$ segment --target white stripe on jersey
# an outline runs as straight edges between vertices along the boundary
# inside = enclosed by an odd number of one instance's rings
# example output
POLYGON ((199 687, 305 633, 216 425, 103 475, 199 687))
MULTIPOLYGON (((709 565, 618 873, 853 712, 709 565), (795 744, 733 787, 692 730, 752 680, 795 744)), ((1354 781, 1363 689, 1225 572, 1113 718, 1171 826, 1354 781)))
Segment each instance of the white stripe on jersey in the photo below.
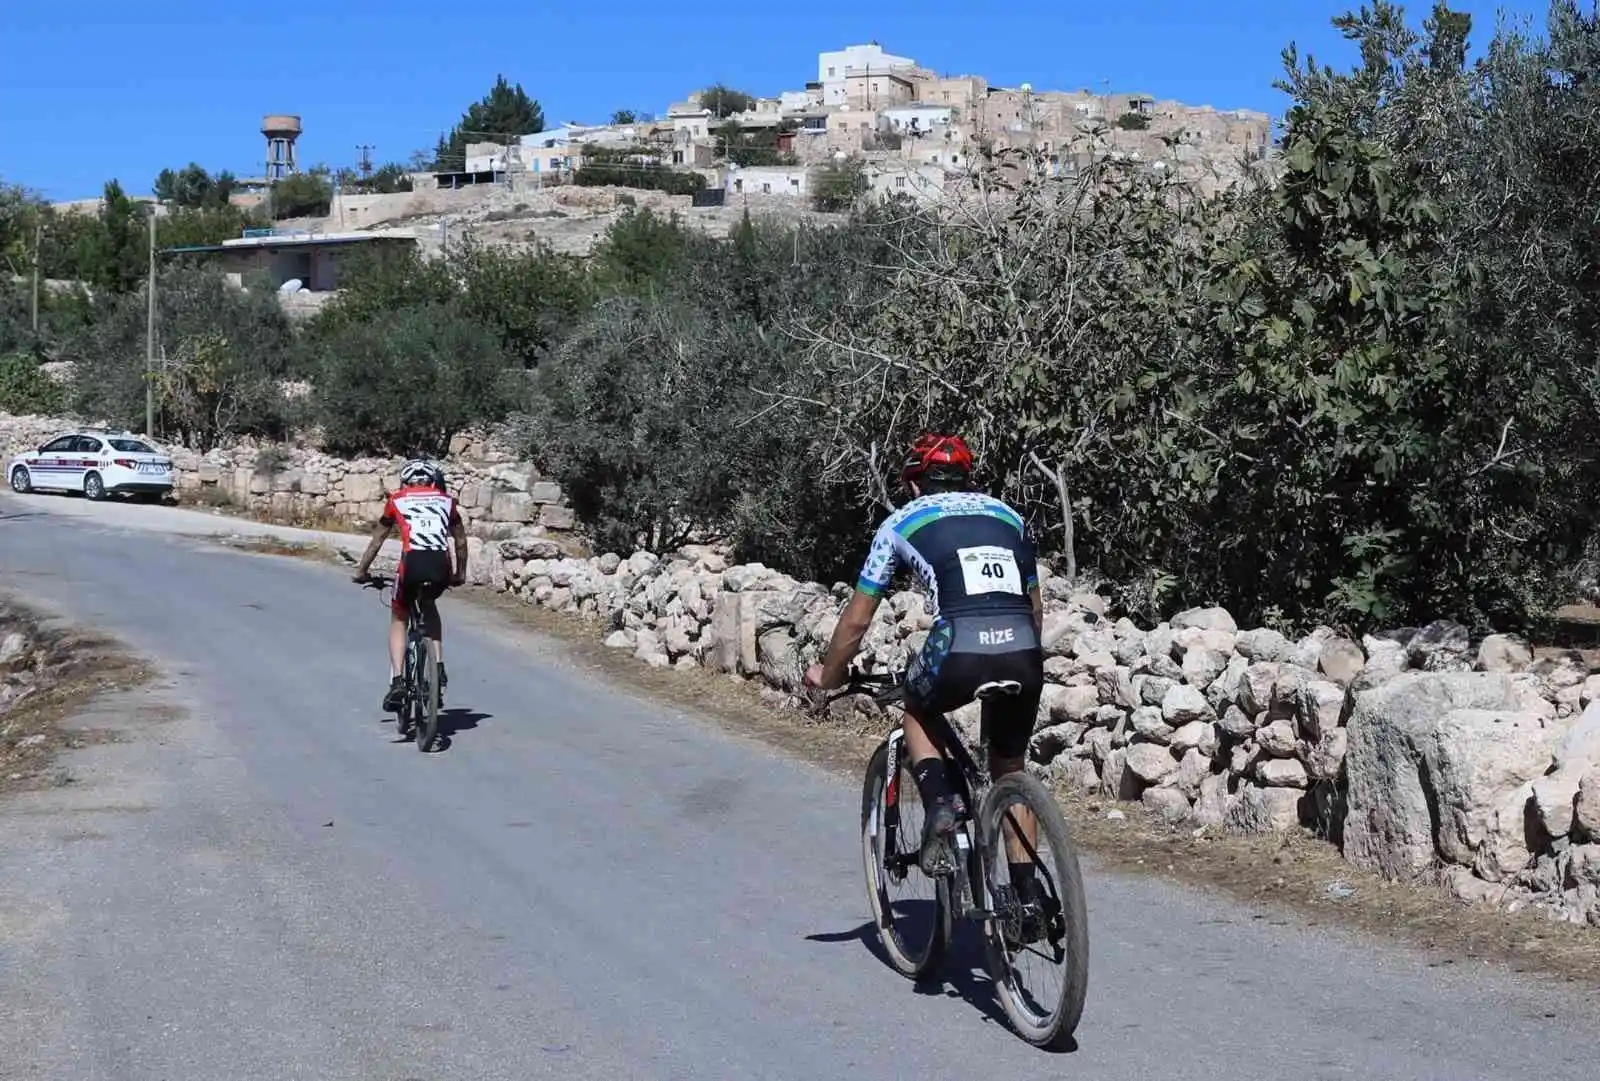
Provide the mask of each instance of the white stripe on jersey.
POLYGON ((419 492, 399 495, 393 499, 396 510, 405 519, 409 536, 409 549, 419 551, 449 551, 450 525, 455 505, 453 497, 438 492, 426 493, 419 492))

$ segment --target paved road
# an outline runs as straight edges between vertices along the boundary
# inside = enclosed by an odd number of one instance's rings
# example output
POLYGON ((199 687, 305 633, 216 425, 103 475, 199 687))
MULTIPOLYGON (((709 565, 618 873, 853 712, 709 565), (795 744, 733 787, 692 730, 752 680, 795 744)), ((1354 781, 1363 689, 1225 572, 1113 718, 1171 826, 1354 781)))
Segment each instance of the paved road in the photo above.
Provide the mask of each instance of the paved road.
POLYGON ((868 917, 859 874, 854 786, 728 738, 712 726, 593 683, 562 662, 560 646, 502 628, 491 613, 449 604, 450 705, 462 726, 445 752, 423 757, 380 722, 383 609, 334 569, 54 516, 43 499, 0 498, 0 582, 123 636, 179 677, 185 718, 126 721, 131 740, 76 752, 68 761, 80 783, 8 801, 0 819, 0 1078, 10 1079, 657 1079, 1060 1077, 1119 1079, 1593 1079, 1600 1054, 1595 1001, 1485 975, 1432 970, 1402 951, 1376 953, 1333 934, 1274 925, 1235 905, 1146 880, 1092 876, 1092 997, 1073 1054, 1048 1057, 1019 1042, 994 1016, 980 977, 958 972, 941 994, 921 995, 877 960, 859 937, 868 917))

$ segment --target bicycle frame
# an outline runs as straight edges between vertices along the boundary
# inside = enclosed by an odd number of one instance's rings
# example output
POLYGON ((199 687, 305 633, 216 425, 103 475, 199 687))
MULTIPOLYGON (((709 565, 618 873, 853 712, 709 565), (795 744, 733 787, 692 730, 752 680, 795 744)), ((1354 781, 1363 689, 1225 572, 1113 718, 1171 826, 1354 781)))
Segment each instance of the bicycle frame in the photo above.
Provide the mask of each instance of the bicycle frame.
MULTIPOLYGON (((428 645, 420 593, 414 593, 409 602, 406 624, 406 643, 403 658, 403 670, 401 674, 405 690, 407 708, 417 694, 421 678, 421 651, 426 649, 428 645)), ((373 575, 366 579, 365 586, 381 591, 389 589, 391 599, 395 580, 387 576, 373 575)))
MULTIPOLYGON (((959 885, 952 900, 953 916, 961 919, 984 920, 1002 918, 995 911, 987 873, 976 854, 984 850, 983 827, 977 812, 989 782, 987 771, 982 769, 960 735, 943 714, 934 714, 920 719, 931 740, 949 762, 955 763, 958 793, 966 805, 954 836, 957 864, 966 872, 955 875, 959 885)), ((883 823, 886 852, 896 854, 887 858, 888 869, 900 879, 918 861, 916 852, 900 854, 896 844, 899 826, 899 776, 905 736, 903 721, 898 721, 885 737, 888 749, 883 823)), ((899 677, 893 674, 864 674, 852 669, 845 687, 825 699, 829 702, 854 694, 869 694, 883 706, 904 696, 899 677), (872 687, 887 688, 875 692, 872 687)))

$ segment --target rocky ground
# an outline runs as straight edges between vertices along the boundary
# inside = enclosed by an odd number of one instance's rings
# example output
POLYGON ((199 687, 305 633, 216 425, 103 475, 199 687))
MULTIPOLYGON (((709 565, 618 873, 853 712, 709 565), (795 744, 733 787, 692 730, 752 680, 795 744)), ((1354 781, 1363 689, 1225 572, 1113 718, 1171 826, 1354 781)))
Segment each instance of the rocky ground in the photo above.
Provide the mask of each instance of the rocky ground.
POLYGON ((720 236, 729 234, 747 207, 752 215, 790 221, 839 222, 842 215, 813 212, 805 200, 770 196, 737 196, 723 206, 694 207, 690 197, 629 188, 560 186, 546 189, 487 186, 450 192, 425 192, 389 195, 358 211, 342 212, 336 204, 328 216, 283 221, 280 228, 327 232, 355 229, 411 229, 425 235, 425 247, 436 244, 443 226, 451 239, 471 236, 492 244, 515 245, 539 242, 562 254, 586 255, 615 220, 628 208, 648 209, 663 216, 673 214, 692 227, 720 236))
POLYGON ((82 746, 102 738, 98 732, 82 730, 64 734, 58 725, 96 694, 108 689, 125 688, 143 679, 143 669, 109 641, 97 635, 53 629, 39 612, 0 594, 0 792, 71 782, 70 777, 54 768, 54 756, 61 748, 82 746))

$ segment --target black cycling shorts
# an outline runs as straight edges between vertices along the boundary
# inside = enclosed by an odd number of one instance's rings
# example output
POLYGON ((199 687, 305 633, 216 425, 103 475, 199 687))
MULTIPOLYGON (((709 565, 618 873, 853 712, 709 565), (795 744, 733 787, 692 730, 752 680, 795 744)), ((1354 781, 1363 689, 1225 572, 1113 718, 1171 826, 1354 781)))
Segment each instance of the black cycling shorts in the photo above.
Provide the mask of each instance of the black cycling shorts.
POLYGON ((962 616, 937 622, 918 656, 910 664, 905 677, 906 707, 918 717, 947 714, 973 701, 978 686, 991 681, 1014 680, 1023 686, 1020 695, 998 696, 982 702, 981 737, 997 757, 1014 759, 1024 757, 1034 729, 1044 681, 1043 653, 1032 616, 1007 614, 992 616, 962 616))
POLYGON ((393 591, 392 610, 402 618, 409 613, 411 595, 416 592, 426 601, 435 601, 449 585, 451 574, 449 553, 442 551, 413 550, 402 555, 393 591))

